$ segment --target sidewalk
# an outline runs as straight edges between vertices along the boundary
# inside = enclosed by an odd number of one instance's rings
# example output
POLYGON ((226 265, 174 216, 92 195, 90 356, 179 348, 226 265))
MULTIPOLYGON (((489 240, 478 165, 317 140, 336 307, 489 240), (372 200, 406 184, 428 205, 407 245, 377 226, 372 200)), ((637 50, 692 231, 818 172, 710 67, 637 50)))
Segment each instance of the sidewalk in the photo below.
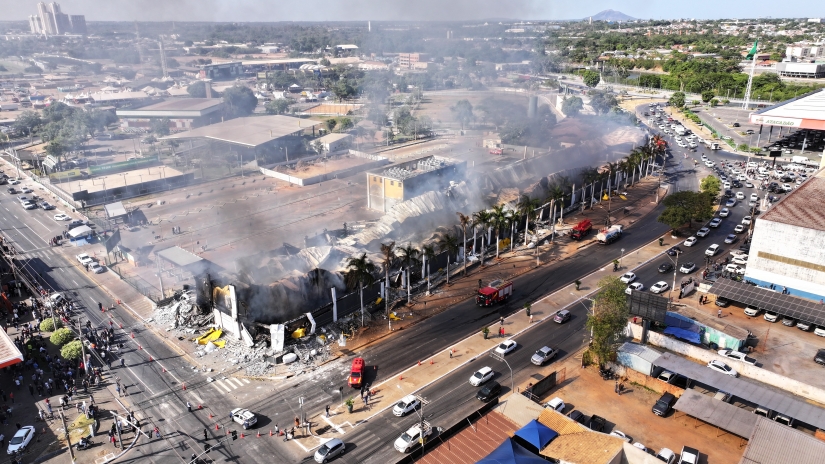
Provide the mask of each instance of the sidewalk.
MULTIPOLYGON (((483 333, 475 334, 455 344, 451 350, 446 350, 411 367, 396 377, 373 386, 374 396, 370 397, 368 405, 363 402, 356 391, 349 392, 355 404, 352 413, 346 413, 346 405, 330 405, 332 416, 328 418, 322 413, 307 419, 312 426, 310 436, 296 429, 296 437, 293 442, 307 452, 329 439, 344 434, 395 404, 404 396, 418 391, 494 348, 504 339, 517 336, 521 333, 544 322, 558 311, 579 303, 582 298, 589 297, 598 290, 598 283, 604 276, 618 276, 607 262, 604 267, 589 275, 579 278, 581 285, 578 291, 572 283, 532 304, 531 311, 533 321, 521 310, 505 319, 503 325, 505 338, 498 338, 499 323, 490 326, 489 338, 484 338, 483 333)), ((420 299, 432 301, 437 298, 444 304, 453 304, 475 293, 479 276, 488 276, 497 272, 497 266, 489 266, 473 274, 471 278, 458 280, 447 296, 432 295, 420 299)), ((656 241, 624 254, 623 270, 631 270, 660 256, 669 246, 667 242, 661 247, 656 241)), ((633 212, 639 215, 617 221, 626 225, 648 213, 656 206, 648 201, 633 212)), ((524 272, 535 267, 535 257, 516 256, 516 270, 524 272)), ((581 245, 573 241, 557 259, 570 256, 581 245)), ((497 370, 501 367, 491 359, 490 366, 497 370)), ((412 322, 405 319, 401 324, 412 322)))

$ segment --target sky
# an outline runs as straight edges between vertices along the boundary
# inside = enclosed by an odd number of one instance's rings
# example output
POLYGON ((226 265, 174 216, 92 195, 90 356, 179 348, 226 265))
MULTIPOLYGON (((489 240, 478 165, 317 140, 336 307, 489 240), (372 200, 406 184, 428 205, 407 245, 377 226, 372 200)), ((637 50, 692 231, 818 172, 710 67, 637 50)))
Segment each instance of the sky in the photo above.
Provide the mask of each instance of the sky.
MULTIPOLYGON (((825 17, 825 1, 777 2, 773 0, 695 0, 678 2, 667 0, 628 0, 573 2, 564 0, 286 0, 64 0, 59 3, 64 14, 85 14, 87 21, 190 21, 245 22, 299 21, 434 20, 475 20, 493 18, 532 19, 579 19, 588 17, 606 9, 613 9, 639 19, 664 19, 687 18, 708 19, 770 17, 825 17)), ((22 20, 36 13, 36 0, 0 0, 0 20, 22 20)))

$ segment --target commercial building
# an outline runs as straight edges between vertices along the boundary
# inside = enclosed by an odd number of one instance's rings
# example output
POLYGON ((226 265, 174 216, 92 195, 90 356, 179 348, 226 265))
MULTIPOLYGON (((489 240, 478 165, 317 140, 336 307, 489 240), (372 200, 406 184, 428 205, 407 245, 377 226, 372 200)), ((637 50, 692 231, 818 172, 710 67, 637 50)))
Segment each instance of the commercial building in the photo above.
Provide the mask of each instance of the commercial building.
MULTIPOLYGON (((812 79, 825 78, 825 64, 814 63, 784 62, 777 63, 776 68, 778 74, 783 77, 802 78, 810 78, 812 79)), ((824 49, 825 47, 819 47, 824 49)))
POLYGON ((430 156, 391 165, 379 170, 367 172, 368 188, 368 208, 385 212, 397 204, 427 192, 448 187, 451 181, 455 181, 463 178, 466 167, 466 162, 437 156, 430 156))
POLYGON ((136 128, 149 129, 153 121, 164 119, 168 119, 170 124, 170 131, 175 132, 188 130, 214 123, 221 121, 222 100, 205 98, 175 98, 139 108, 119 109, 116 113, 120 119, 121 128, 136 128))
POLYGON ((825 58, 825 43, 799 42, 798 43, 792 44, 786 47, 786 58, 792 60, 794 59, 799 60, 815 60, 819 58, 825 58))
POLYGON ((348 134, 338 133, 332 133, 319 138, 318 140, 322 145, 325 153, 333 153, 350 148, 352 141, 352 136, 348 134))
POLYGON ((48 4, 41 2, 37 4, 38 14, 29 17, 30 31, 34 34, 61 35, 69 33, 82 34, 86 34, 86 27, 85 16, 81 15, 69 15, 62 12, 59 3, 53 2, 48 4))
POLYGON ((427 63, 429 60, 429 54, 423 53, 400 53, 398 56, 399 67, 407 69, 427 69, 427 63))
POLYGON ((240 77, 244 75, 243 65, 241 61, 235 61, 231 62, 217 63, 202 65, 200 67, 199 79, 228 80, 240 77))

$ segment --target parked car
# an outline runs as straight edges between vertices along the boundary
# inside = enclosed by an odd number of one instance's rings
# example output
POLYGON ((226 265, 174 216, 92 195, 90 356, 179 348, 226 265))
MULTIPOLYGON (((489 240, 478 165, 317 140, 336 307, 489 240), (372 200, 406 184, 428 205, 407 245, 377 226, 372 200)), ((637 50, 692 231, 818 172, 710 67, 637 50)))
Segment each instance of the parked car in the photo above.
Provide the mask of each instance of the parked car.
POLYGON ((715 256, 718 252, 720 248, 718 244, 713 244, 705 250, 705 255, 710 256, 715 256))
POLYGON ((716 360, 711 360, 707 363, 707 367, 717 372, 728 375, 732 377, 738 377, 738 372, 726 364, 720 361, 716 360))
POLYGON ((563 400, 559 397, 555 397, 544 405, 547 408, 553 409, 558 412, 563 412, 566 406, 563 400))
POLYGON ((55 206, 45 201, 40 203, 40 205, 42 209, 47 210, 51 210, 55 209, 55 206))
POLYGON ((667 448, 662 448, 656 455, 657 459, 667 464, 674 464, 676 457, 675 453, 671 450, 667 448))
POLYGON ((687 247, 690 247, 694 245, 698 240, 695 236, 691 236, 682 243, 687 247))
POLYGON ((715 303, 716 306, 724 308, 725 307, 729 306, 729 301, 726 299, 722 297, 717 297, 714 303, 715 303))
POLYGON ((778 313, 777 313, 773 311, 766 311, 763 317, 765 320, 772 323, 777 321, 779 317, 778 313))
POLYGON ((35 434, 35 428, 32 426, 23 426, 18 430, 10 440, 7 451, 7 455, 13 455, 17 453, 22 453, 30 443, 35 434))
POLYGON ((605 419, 597 415, 592 415, 587 425, 591 430, 602 432, 603 431, 606 423, 605 419))
POLYGON ((515 350, 517 346, 517 342, 511 339, 508 339, 503 342, 495 349, 495 353, 499 354, 499 355, 503 356, 515 350))
POLYGON ((105 267, 101 266, 98 262, 92 262, 87 265, 87 269, 92 272, 96 274, 102 273, 105 271, 105 267))
POLYGON ((724 242, 724 243, 728 244, 732 244, 733 243, 737 240, 737 236, 734 234, 728 234, 725 239, 724 242))
POLYGON ((814 358, 814 361, 818 364, 825 366, 825 349, 818 349, 818 350, 814 358))
POLYGON ((676 399, 674 395, 670 393, 664 393, 657 401, 652 408, 653 413, 659 416, 665 416, 670 410, 672 406, 676 399))
POLYGON ((230 413, 232 420, 237 423, 242 425, 245 430, 257 423, 257 417, 247 409, 243 408, 234 408, 230 413))
POLYGON ((730 349, 724 349, 717 351, 719 355, 727 358, 736 360, 745 363, 745 364, 756 365, 757 360, 748 356, 744 353, 730 349))
POLYGON ((59 213, 59 214, 54 215, 54 220, 59 221, 66 221, 71 220, 71 217, 63 213, 59 213))
POLYGON ((572 410, 568 415, 569 418, 579 423, 584 423, 586 418, 584 414, 577 410, 572 410))
POLYGON ((721 218, 714 218, 710 221, 709 226, 709 227, 714 228, 716 228, 721 224, 722 220, 721 218))
POLYGON ((696 237, 698 237, 702 238, 707 236, 710 232, 709 228, 705 227, 703 227, 696 233, 696 237))
POLYGON ((557 350, 547 346, 544 346, 535 352, 531 358, 531 362, 536 365, 542 365, 546 362, 555 358, 558 352, 557 350))
POLYGON ((719 216, 722 217, 728 217, 730 213, 728 208, 722 208, 719 212, 719 216))

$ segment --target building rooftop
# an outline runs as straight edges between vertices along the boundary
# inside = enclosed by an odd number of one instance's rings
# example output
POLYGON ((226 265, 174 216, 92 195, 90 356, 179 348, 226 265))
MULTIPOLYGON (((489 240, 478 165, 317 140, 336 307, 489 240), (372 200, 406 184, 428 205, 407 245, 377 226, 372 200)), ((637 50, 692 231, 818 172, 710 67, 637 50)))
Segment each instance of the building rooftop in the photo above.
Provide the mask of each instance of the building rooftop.
POLYGON ((257 116, 238 118, 164 137, 160 140, 180 140, 198 138, 203 138, 222 142, 250 147, 256 147, 272 141, 322 124, 320 121, 307 120, 281 115, 271 115, 267 116, 257 116))
POLYGON ((784 425, 759 416, 754 416, 755 424, 739 464, 768 463, 778 463, 782 462, 798 464, 813 464, 822 462, 822 457, 825 453, 825 443, 816 438, 784 425))
POLYGON ((825 169, 821 169, 808 180, 786 196, 765 213, 757 218, 757 226, 759 220, 763 220, 791 225, 799 227, 825 231, 825 204, 821 201, 825 196, 825 169))
POLYGON ((332 143, 343 139, 350 138, 351 135, 343 133, 332 133, 319 138, 318 140, 323 143, 332 143))
POLYGON ((196 98, 172 98, 167 100, 137 109, 139 111, 200 111, 216 107, 222 105, 222 99, 196 98))
POLYGON ((593 431, 573 420, 553 410, 546 408, 537 419, 541 423, 560 434, 541 451, 541 455, 568 462, 593 464, 614 462, 615 457, 622 452, 624 441, 617 437, 593 431))
POLYGON ((821 130, 825 129, 825 93, 822 88, 809 94, 774 105, 751 114, 749 119, 751 123, 758 124, 786 126, 800 128, 817 129, 821 130))
POLYGON ((392 165, 380 171, 372 172, 370 174, 376 174, 384 177, 402 181, 407 179, 451 165, 457 164, 456 160, 435 156, 427 157, 405 162, 392 165))

